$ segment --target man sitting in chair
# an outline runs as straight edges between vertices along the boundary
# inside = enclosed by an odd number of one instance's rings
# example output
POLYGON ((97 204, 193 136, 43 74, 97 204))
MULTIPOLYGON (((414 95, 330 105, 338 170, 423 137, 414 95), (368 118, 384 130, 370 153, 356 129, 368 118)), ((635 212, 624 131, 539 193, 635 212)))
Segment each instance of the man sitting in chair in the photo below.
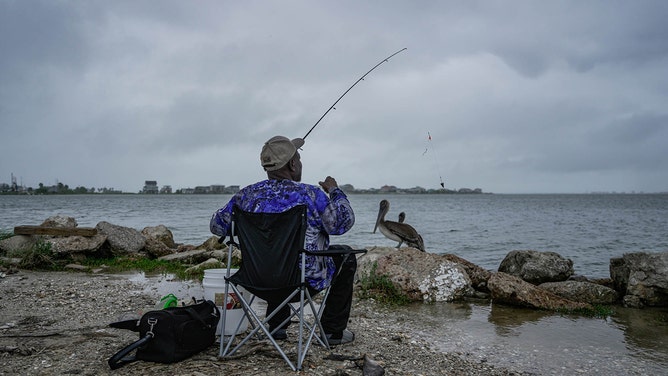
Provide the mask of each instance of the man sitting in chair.
MULTIPOLYGON (((302 165, 298 149, 303 146, 304 140, 300 138, 291 140, 282 136, 274 136, 264 144, 260 156, 261 165, 267 173, 267 179, 245 187, 233 196, 226 206, 215 212, 210 223, 210 229, 213 234, 225 236, 230 226, 232 210, 235 205, 248 212, 276 213, 285 211, 297 205, 307 205, 307 227, 304 249, 311 251, 347 248, 347 246, 329 245, 329 235, 340 235, 346 233, 354 225, 354 213, 344 192, 339 188, 335 179, 329 176, 317 186, 301 183, 302 165)), ((354 255, 342 263, 344 257, 307 256, 306 282, 315 290, 321 290, 332 284, 321 320, 322 325, 330 345, 344 344, 354 340, 354 333, 346 329, 351 309, 354 276, 357 268, 357 261, 354 255)), ((272 331, 289 316, 291 310, 286 306, 268 322, 272 331)), ((287 339, 286 325, 273 333, 274 339, 287 339)), ((281 302, 268 301, 267 314, 275 309, 281 302)))

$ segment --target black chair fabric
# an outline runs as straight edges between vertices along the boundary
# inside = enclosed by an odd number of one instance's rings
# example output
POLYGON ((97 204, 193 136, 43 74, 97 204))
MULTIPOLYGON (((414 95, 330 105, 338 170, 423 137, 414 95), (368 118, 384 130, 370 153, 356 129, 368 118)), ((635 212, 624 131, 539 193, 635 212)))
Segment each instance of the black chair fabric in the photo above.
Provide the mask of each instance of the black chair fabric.
POLYGON ((300 255, 304 245, 306 224, 306 208, 303 204, 281 213, 258 213, 244 212, 235 206, 232 219, 236 222, 235 231, 238 239, 242 255, 242 264, 238 272, 230 277, 230 282, 240 285, 253 294, 264 300, 281 300, 301 285, 300 255))

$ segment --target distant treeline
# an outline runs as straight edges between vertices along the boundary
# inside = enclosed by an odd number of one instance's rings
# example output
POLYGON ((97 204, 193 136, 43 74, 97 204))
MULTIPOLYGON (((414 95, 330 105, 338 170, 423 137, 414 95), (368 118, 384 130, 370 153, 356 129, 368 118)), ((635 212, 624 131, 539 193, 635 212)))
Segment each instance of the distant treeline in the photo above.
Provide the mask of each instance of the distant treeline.
POLYGON ((40 182, 38 188, 15 186, 11 186, 7 184, 0 184, 0 194, 9 195, 19 194, 40 195, 65 194, 119 194, 124 192, 116 190, 112 188, 95 188, 93 187, 89 188, 81 186, 72 189, 66 184, 60 183, 50 186, 46 186, 40 182))

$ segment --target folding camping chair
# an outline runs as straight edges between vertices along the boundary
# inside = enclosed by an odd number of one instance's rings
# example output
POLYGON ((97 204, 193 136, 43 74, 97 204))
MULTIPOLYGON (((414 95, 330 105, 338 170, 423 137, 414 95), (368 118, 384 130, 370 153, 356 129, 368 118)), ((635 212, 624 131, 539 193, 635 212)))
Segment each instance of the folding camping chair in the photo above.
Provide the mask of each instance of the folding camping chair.
POLYGON ((259 340, 267 338, 295 372, 301 369, 303 361, 314 338, 325 348, 329 348, 320 320, 330 288, 325 289, 321 305, 317 310, 312 295, 319 293, 310 288, 305 281, 305 258, 307 254, 322 256, 344 255, 344 257, 355 257, 355 253, 363 253, 367 250, 343 250, 311 252, 304 250, 306 227, 306 205, 300 205, 281 213, 256 213, 244 212, 235 206, 232 216, 232 226, 229 232, 228 251, 228 271, 225 280, 225 292, 227 297, 230 287, 239 299, 246 317, 251 325, 251 330, 232 348, 240 323, 229 338, 225 336, 226 309, 223 309, 219 357, 224 358, 233 355, 246 343, 254 337, 259 340), (299 329, 296 364, 292 362, 286 353, 272 336, 268 322, 286 304, 290 309, 290 316, 274 330, 275 332, 294 317, 298 318, 299 329), (263 319, 255 311, 252 306, 255 297, 265 300, 282 301, 280 305, 263 319), (241 249, 242 261, 239 271, 230 276, 229 271, 233 247, 241 249), (243 296, 239 286, 251 293, 253 297, 243 296), (311 309, 312 315, 304 315, 307 307, 311 309), (238 242, 233 239, 236 235, 238 242))

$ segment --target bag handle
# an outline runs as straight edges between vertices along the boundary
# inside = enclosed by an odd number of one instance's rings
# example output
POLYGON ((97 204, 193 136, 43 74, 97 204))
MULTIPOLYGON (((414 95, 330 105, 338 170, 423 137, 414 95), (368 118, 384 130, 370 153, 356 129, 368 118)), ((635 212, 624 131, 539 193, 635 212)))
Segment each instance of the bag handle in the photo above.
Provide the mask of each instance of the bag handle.
POLYGON ((108 361, 109 366, 113 370, 117 369, 129 363, 136 361, 136 355, 126 357, 127 354, 138 348, 143 346, 153 339, 154 335, 151 333, 136 341, 122 349, 112 356, 108 361))

